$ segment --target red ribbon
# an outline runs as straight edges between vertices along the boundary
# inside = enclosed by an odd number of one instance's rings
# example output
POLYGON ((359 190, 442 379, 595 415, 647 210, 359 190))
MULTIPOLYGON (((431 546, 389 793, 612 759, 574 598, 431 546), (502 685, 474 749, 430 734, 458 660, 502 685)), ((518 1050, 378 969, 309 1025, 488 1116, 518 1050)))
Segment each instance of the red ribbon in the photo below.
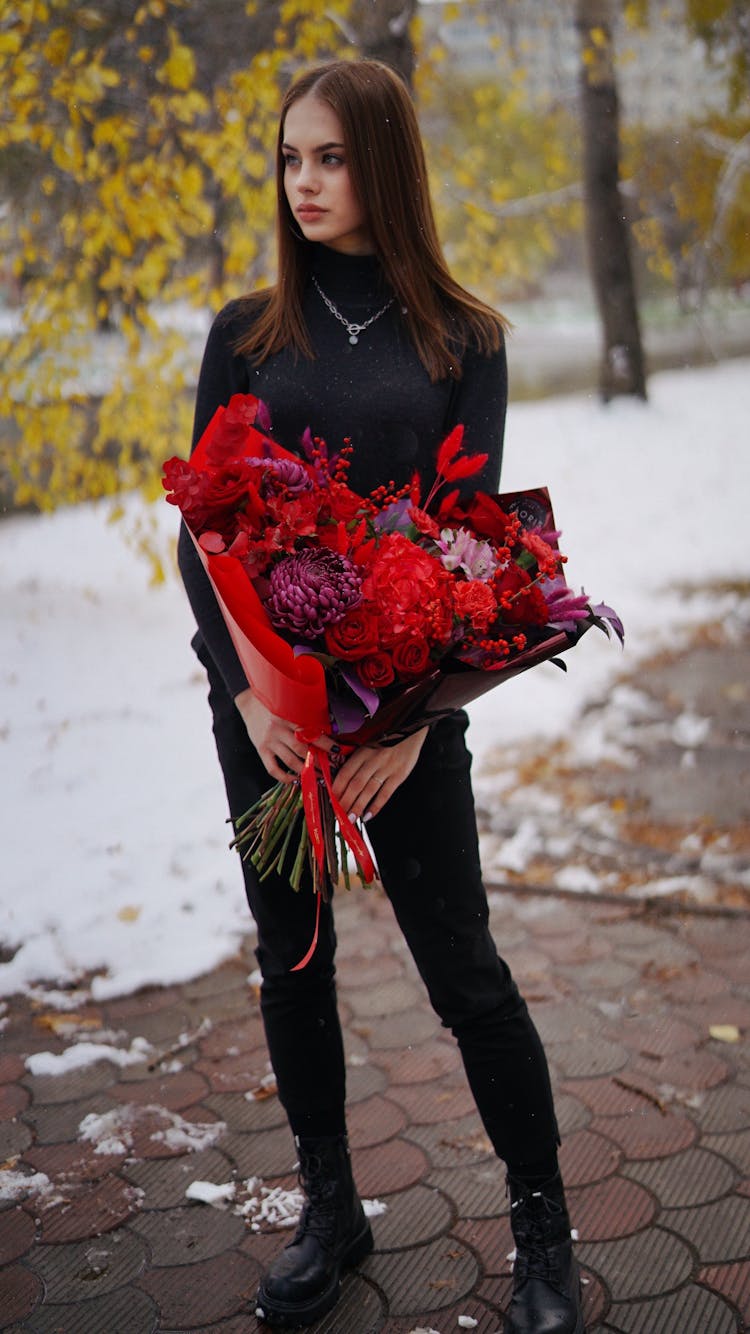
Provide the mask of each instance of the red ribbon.
MULTIPOLYGON (((355 856, 359 868, 368 884, 372 881, 376 874, 375 866, 369 850, 359 831, 349 818, 333 791, 333 779, 328 753, 312 743, 308 743, 308 750, 301 776, 301 788, 304 814, 314 854, 321 876, 326 873, 326 854, 318 786, 318 769, 322 775, 336 820, 345 843, 355 856)), ((320 914, 320 892, 317 896, 315 929, 312 944, 302 959, 290 971, 302 970, 310 960, 317 945, 320 914)))

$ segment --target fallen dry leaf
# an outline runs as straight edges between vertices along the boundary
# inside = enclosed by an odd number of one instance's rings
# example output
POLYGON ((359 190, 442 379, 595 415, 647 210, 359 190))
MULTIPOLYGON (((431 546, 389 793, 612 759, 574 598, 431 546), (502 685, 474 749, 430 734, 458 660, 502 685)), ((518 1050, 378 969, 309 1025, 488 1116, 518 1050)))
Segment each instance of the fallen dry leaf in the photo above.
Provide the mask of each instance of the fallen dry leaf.
POLYGON ((720 1042, 731 1043, 739 1042, 740 1038, 740 1031, 737 1026, 729 1024, 722 1025, 710 1025, 709 1030, 710 1037, 720 1042))

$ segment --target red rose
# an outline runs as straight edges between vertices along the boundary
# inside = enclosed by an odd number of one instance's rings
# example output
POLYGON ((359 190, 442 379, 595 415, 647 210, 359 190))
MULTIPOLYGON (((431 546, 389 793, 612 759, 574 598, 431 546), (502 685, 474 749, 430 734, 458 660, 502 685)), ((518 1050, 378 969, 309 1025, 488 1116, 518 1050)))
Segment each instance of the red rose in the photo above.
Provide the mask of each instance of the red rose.
POLYGON ((350 661, 354 661, 376 653, 378 646, 376 617, 371 610, 361 605, 349 611, 338 621, 326 627, 325 640, 327 651, 337 658, 350 661))
POLYGON ((358 674, 364 685, 374 690, 379 690, 391 684, 394 679, 393 665, 388 654, 381 651, 372 654, 358 662, 357 667, 358 674))
POLYGON ((457 581, 453 587, 453 597, 456 614, 463 620, 468 620, 474 630, 485 631, 496 617, 498 609, 496 598, 489 583, 477 580, 457 581))
POLYGON ((413 678, 423 675, 429 664, 429 645, 423 637, 413 636, 401 640, 393 647, 393 666, 399 676, 405 678, 413 678))
POLYGON ((363 504, 362 498, 344 484, 335 482, 330 485, 328 500, 331 518, 336 522, 349 523, 362 512, 363 504))

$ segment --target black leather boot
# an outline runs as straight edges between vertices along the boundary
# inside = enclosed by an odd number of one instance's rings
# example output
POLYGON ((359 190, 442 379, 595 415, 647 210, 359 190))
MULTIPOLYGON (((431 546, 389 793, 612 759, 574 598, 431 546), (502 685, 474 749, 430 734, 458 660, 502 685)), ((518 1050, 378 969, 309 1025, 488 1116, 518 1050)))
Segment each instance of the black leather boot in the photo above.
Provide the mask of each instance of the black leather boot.
POLYGON ((537 1188, 529 1187, 508 1177, 511 1202, 511 1226, 516 1245, 513 1293, 504 1326, 504 1334, 584 1334, 578 1266, 573 1253, 570 1225, 560 1173, 537 1188))
POLYGON ((259 1286, 256 1315, 271 1326, 296 1327, 309 1325, 327 1313, 338 1300, 341 1271, 362 1261, 373 1248, 372 1232, 354 1185, 346 1136, 297 1140, 300 1161, 299 1180, 307 1198, 295 1236, 272 1264, 259 1286))

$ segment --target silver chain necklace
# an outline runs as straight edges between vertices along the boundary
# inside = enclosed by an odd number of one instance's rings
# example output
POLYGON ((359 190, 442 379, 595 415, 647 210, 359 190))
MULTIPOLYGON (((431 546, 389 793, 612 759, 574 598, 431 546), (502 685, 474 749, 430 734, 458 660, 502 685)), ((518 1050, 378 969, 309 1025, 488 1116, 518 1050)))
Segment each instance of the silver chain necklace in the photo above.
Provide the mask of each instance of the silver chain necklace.
POLYGON ((362 324, 348 321, 338 309, 333 302, 322 290, 315 276, 312 274, 312 281, 321 298, 330 312, 346 329, 349 335, 349 344, 354 345, 358 344, 359 336, 385 313, 395 301, 394 296, 379 310, 362 324))

